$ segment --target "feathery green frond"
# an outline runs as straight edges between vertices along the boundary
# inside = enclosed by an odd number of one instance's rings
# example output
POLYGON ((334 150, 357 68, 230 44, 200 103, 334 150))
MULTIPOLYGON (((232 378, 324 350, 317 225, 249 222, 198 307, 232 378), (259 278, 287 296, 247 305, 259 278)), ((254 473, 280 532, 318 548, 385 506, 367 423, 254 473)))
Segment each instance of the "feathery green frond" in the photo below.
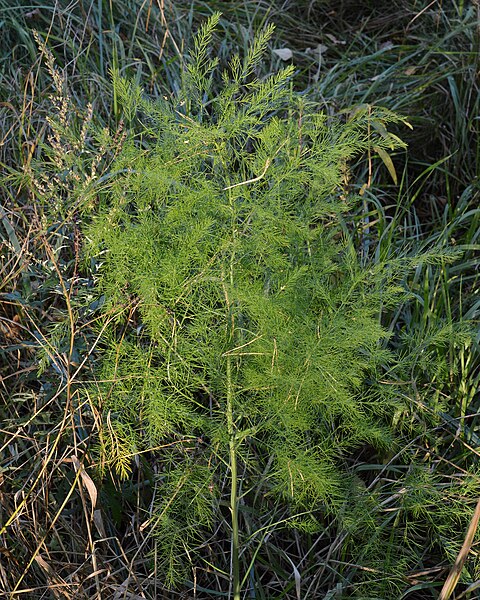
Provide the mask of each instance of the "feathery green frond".
MULTIPOLYGON (((293 93, 290 84, 291 66, 261 82, 253 75, 271 34, 271 28, 262 32, 243 62, 233 58, 230 79, 223 73, 224 87, 210 99, 210 80, 215 75, 216 61, 208 58, 208 45, 218 15, 199 30, 186 72, 183 104, 138 99, 138 88, 119 83, 130 116, 135 105, 146 118, 136 125, 112 166, 116 176, 108 185, 88 232, 89 252, 102 257, 97 290, 106 297, 105 309, 134 302, 137 327, 126 336, 113 336, 103 361, 100 398, 113 432, 125 443, 146 449, 163 444, 157 458, 160 471, 156 528, 160 545, 160 564, 170 584, 182 575, 197 538, 196 527, 210 528, 215 519, 222 524, 218 510, 229 493, 234 599, 239 599, 238 558, 242 535, 242 504, 261 495, 286 499, 292 511, 314 511, 326 518, 338 518, 347 507, 348 456, 366 443, 379 450, 393 447, 394 439, 391 423, 404 401, 380 378, 395 357, 384 347, 390 335, 379 325, 381 311, 405 296, 400 281, 409 260, 391 259, 389 263, 362 266, 353 247, 342 235, 338 217, 351 206, 341 198, 346 161, 376 144, 399 145, 381 129, 368 127, 372 119, 385 124, 402 120, 386 110, 364 109, 345 122, 327 118, 293 93), (180 442, 193 436, 202 440, 196 449, 180 442), (261 491, 254 483, 266 468, 261 491)), ((126 468, 113 454, 110 459, 122 472, 126 468)))

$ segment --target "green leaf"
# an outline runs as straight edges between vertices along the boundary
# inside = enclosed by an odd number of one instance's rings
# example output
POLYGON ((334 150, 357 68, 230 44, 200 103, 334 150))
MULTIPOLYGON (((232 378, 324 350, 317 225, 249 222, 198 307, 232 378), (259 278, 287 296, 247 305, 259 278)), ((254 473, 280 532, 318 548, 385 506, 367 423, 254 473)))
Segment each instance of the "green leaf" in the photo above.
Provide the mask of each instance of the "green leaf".
POLYGON ((373 146, 373 150, 378 153, 378 154, 387 168, 394 183, 397 184, 398 182, 396 171, 393 162, 390 157, 388 153, 382 148, 378 146, 373 146))

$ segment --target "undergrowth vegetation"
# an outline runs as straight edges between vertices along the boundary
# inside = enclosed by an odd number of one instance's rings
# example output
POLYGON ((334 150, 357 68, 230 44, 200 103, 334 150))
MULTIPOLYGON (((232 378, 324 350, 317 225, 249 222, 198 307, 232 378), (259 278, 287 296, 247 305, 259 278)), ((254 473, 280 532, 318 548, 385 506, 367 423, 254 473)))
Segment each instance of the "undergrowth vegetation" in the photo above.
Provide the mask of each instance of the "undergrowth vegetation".
POLYGON ((474 598, 480 578, 475 532, 479 514, 478 432, 479 342, 478 326, 479 172, 479 7, 477 2, 332 2, 73 2, 68 6, 0 0, 1 243, 0 384, 0 598, 369 598, 381 599, 474 598))

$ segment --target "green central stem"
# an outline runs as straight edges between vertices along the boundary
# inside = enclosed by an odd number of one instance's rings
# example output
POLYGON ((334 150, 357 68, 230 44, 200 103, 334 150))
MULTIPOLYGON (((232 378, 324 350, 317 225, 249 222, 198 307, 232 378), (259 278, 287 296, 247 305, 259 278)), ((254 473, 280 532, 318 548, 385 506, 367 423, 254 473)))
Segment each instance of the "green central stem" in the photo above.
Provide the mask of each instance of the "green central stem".
MULTIPOLYGON (((231 522, 232 526, 231 555, 231 572, 233 591, 233 600, 240 600, 240 593, 239 544, 238 503, 238 481, 237 458, 237 443, 234 413, 234 402, 235 396, 232 369, 232 356, 227 354, 226 367, 227 388, 226 399, 227 427, 229 439, 229 451, 231 480, 230 501, 231 522)), ((229 195, 229 204, 232 212, 231 217, 232 250, 229 259, 229 281, 232 292, 234 288, 235 249, 236 229, 236 214, 234 201, 230 188, 229 195)), ((225 285, 224 290, 229 317, 231 320, 229 326, 229 342, 234 346, 235 336, 235 320, 232 301, 225 285)))
POLYGON ((235 431, 233 411, 233 391, 232 370, 231 357, 227 355, 227 362, 226 367, 227 373, 227 422, 229 438, 230 469, 231 471, 231 484, 230 505, 232 528, 232 564, 233 596, 234 600, 240 600, 240 584, 239 561, 239 538, 238 515, 238 482, 235 431))

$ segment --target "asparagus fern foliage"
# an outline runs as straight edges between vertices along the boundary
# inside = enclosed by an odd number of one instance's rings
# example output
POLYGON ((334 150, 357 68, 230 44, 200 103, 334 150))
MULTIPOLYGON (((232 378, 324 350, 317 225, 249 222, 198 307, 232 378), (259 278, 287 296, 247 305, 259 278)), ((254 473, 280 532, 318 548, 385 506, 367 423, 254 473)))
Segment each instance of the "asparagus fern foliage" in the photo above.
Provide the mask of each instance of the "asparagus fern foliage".
POLYGON ((360 109, 342 120, 321 114, 305 97, 292 91, 293 66, 260 81, 255 77, 256 67, 269 46, 270 28, 261 33, 243 61, 235 55, 223 73, 208 51, 218 14, 202 26, 185 67, 182 89, 170 98, 147 100, 140 89, 120 78, 115 79, 129 131, 86 234, 90 252, 99 262, 98 289, 105 297, 104 312, 116 310, 125 323, 108 329, 96 394, 104 415, 103 447, 106 463, 126 476, 136 452, 157 447, 158 501, 153 527, 158 534, 160 565, 170 585, 187 576, 188 558, 196 557, 197 566, 212 566, 207 552, 201 552, 209 531, 217 531, 214 543, 230 551, 230 592, 238 600, 266 530, 265 524, 289 521, 306 526, 297 514, 310 513, 318 522, 338 516, 345 507, 350 483, 348 460, 359 446, 389 447, 394 441, 390 424, 400 402, 392 387, 379 382, 394 358, 386 348, 388 334, 379 321, 382 309, 395 304, 404 293, 398 283, 402 260, 363 265, 338 223, 356 200, 343 194, 348 160, 370 148, 392 149, 401 143, 385 126, 400 119, 383 109, 360 109), (212 82, 221 78, 221 92, 213 93, 212 82), (279 506, 289 506, 289 514, 274 511, 279 506))

